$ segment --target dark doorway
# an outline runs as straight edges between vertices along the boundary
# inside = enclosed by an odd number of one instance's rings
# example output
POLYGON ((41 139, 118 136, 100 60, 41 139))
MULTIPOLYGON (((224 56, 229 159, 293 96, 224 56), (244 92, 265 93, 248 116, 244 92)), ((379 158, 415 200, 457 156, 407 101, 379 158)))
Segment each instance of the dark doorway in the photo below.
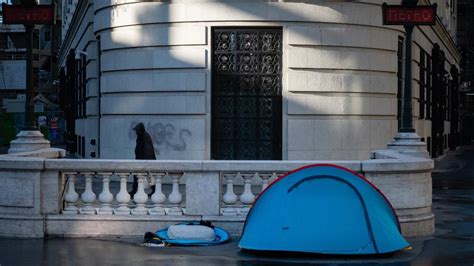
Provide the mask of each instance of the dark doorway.
POLYGON ((282 160, 282 111, 281 80, 282 45, 282 28, 229 28, 213 28, 212 33, 212 107, 211 158, 222 160, 282 160))

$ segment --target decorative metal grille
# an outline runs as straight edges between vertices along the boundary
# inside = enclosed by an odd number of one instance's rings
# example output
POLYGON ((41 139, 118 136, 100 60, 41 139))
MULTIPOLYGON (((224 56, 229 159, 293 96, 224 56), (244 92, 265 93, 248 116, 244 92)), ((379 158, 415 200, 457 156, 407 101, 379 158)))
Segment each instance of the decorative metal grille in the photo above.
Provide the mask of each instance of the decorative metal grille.
POLYGON ((281 160, 281 122, 282 118, 281 89, 281 58, 282 34, 280 28, 215 28, 213 32, 213 70, 212 93, 212 159, 244 160, 281 160))

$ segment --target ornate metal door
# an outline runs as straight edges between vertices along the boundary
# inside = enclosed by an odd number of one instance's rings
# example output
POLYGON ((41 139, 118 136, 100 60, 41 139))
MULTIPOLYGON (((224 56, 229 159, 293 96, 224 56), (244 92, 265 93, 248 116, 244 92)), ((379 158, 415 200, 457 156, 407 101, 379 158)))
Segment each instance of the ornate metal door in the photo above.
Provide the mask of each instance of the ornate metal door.
POLYGON ((213 55, 212 64, 212 132, 211 155, 212 159, 245 160, 280 160, 282 145, 282 114, 281 79, 282 33, 280 28, 214 28, 212 34, 213 55))

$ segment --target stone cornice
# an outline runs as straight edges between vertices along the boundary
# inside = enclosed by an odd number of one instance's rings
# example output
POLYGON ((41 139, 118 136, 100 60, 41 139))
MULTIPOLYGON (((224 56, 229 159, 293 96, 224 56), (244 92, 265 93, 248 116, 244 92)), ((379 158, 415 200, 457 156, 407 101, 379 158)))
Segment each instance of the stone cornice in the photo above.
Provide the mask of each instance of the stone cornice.
MULTIPOLYGON (((436 25, 432 26, 430 26, 453 56, 459 64, 461 60, 461 56, 459 51, 452 37, 447 30, 445 26, 440 19, 438 15, 437 17, 437 21, 436 25), (442 37, 445 36, 447 37, 442 37)), ((422 0, 418 3, 421 4, 430 5, 432 4, 430 0, 422 0)), ((423 29, 419 27, 419 30, 423 32, 424 33, 423 29)))
POLYGON ((67 31, 60 49, 58 59, 59 57, 59 63, 60 67, 62 65, 69 50, 72 42, 77 31, 80 25, 80 22, 83 18, 88 5, 89 5, 89 0, 81 0, 80 2, 79 0, 75 10, 67 31))

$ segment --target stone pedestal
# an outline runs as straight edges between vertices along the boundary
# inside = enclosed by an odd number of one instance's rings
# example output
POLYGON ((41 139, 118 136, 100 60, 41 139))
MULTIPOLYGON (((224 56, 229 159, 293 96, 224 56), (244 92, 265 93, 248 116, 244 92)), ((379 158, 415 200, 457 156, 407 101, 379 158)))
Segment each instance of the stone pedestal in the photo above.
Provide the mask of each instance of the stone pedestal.
POLYGON ((421 141, 421 137, 415 133, 399 133, 395 136, 393 142, 388 144, 388 149, 396 151, 400 153, 418 157, 426 158, 430 158, 427 148, 426 143, 421 141))
POLYGON ((17 138, 10 142, 10 149, 8 150, 8 154, 21 152, 33 151, 45 148, 50 148, 50 142, 44 138, 41 132, 37 130, 31 131, 21 131, 17 134, 17 138))

